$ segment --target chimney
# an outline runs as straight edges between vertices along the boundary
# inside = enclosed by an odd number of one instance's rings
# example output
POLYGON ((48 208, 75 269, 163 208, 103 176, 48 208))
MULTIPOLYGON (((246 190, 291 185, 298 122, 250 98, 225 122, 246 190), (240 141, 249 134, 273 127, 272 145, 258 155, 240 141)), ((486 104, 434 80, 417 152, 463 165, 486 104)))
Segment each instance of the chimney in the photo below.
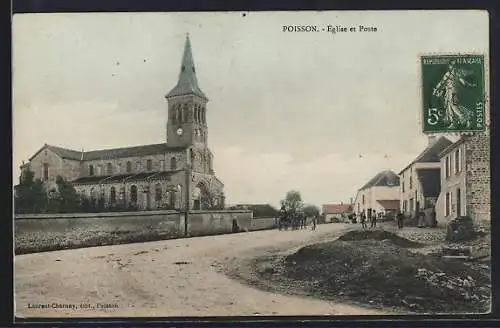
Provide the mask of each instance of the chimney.
POLYGON ((84 148, 82 148, 81 155, 81 161, 83 161, 84 157, 84 148))
POLYGON ((426 136, 428 137, 428 143, 429 145, 433 143, 437 138, 437 136, 435 135, 430 135, 426 136))

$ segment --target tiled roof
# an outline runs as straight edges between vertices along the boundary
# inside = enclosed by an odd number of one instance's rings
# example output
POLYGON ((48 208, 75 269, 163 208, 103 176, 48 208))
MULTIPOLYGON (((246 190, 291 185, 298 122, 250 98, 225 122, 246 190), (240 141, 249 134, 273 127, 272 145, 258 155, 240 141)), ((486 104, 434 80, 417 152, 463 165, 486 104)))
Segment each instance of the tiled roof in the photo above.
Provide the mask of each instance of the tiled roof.
POLYGON ((461 138, 444 149, 439 153, 439 157, 441 158, 447 154, 454 149, 455 149, 461 144, 463 143, 468 139, 464 136, 461 137, 461 138))
POLYGON ((85 152, 68 149, 51 145, 46 145, 43 147, 30 158, 30 161, 41 151, 45 148, 49 149, 60 156, 62 158, 79 161, 83 160, 85 161, 105 159, 109 159, 129 157, 153 155, 168 152, 175 152, 184 150, 184 147, 171 147, 164 143, 155 144, 136 146, 129 147, 98 150, 94 150, 85 152))
POLYGON ((395 186, 399 186, 399 177, 397 174, 390 170, 386 170, 381 172, 376 175, 365 184, 359 189, 362 190, 367 189, 376 186, 386 186, 390 187, 395 186))
POLYGON ((174 171, 150 172, 144 172, 136 174, 129 174, 131 173, 116 175, 94 176, 90 176, 78 178, 70 182, 76 184, 88 184, 109 183, 127 181, 142 181, 148 179, 154 180, 158 180, 168 178, 174 174, 179 172, 182 170, 178 170, 174 171))
POLYGON ((419 163, 440 162, 440 153, 446 148, 452 144, 453 142, 443 136, 440 136, 428 145, 417 157, 402 170, 398 173, 400 174, 404 171, 410 166, 415 163, 419 163))
POLYGON ((89 151, 84 153, 84 160, 88 160, 107 159, 128 157, 141 156, 153 155, 168 152, 182 151, 186 147, 173 147, 169 146, 165 143, 158 144, 154 144, 120 148, 109 149, 89 151))
POLYGON ((420 184, 421 184, 424 197, 438 197, 440 192, 441 187, 440 182, 441 177, 440 176, 440 171, 439 167, 434 169, 417 169, 417 173, 420 184))
POLYGON ((324 204, 323 207, 323 213, 326 214, 331 214, 346 213, 352 211, 352 206, 349 204, 324 204))
POLYGON ((165 96, 170 97, 190 94, 194 94, 199 96, 205 99, 208 99, 205 95, 201 90, 198 85, 192 53, 191 45, 190 40, 188 35, 186 38, 183 56, 177 85, 165 96))

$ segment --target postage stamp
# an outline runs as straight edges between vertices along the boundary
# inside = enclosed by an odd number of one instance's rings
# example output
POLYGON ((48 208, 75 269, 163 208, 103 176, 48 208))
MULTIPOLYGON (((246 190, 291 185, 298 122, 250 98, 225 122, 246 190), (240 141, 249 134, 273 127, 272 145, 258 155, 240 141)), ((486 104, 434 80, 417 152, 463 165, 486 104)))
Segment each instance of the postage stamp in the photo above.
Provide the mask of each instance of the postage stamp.
POLYGON ((433 55, 421 56, 421 62, 423 113, 423 133, 452 132, 485 131, 485 76, 484 72, 485 66, 484 55, 470 54, 458 54, 456 55, 433 55))
POLYGON ((487 72, 489 48, 487 12, 365 11, 296 12, 68 13, 15 14, 13 18, 13 184, 15 259, 15 316, 21 320, 43 318, 145 318, 255 316, 315 316, 486 313, 491 310, 491 240, 490 139, 488 128, 487 72), (461 49, 466 55, 430 55, 461 49))

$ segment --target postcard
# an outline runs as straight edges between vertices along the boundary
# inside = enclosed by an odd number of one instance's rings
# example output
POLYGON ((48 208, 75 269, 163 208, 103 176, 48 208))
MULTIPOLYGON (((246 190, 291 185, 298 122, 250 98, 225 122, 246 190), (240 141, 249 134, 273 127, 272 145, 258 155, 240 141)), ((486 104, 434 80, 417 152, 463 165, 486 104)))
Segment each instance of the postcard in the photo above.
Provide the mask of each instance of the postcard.
POLYGON ((13 22, 13 178, 15 269, 15 318, 92 318, 244 316, 313 316, 487 313, 491 312, 491 240, 489 58, 489 16, 485 10, 456 11, 351 11, 14 14, 13 22))

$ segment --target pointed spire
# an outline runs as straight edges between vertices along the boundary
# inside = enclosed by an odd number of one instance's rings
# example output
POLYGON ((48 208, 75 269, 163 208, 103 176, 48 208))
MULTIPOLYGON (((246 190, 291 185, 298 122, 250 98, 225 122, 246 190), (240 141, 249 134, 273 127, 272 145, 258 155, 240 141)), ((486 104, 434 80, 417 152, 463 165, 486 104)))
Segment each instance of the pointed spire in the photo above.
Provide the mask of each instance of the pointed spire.
POLYGON ((187 33, 184 47, 184 51, 181 64, 181 67, 178 79, 177 85, 168 93, 166 97, 178 96, 183 95, 191 94, 195 94, 203 98, 207 99, 205 95, 201 90, 198 85, 192 51, 189 33, 187 33))

